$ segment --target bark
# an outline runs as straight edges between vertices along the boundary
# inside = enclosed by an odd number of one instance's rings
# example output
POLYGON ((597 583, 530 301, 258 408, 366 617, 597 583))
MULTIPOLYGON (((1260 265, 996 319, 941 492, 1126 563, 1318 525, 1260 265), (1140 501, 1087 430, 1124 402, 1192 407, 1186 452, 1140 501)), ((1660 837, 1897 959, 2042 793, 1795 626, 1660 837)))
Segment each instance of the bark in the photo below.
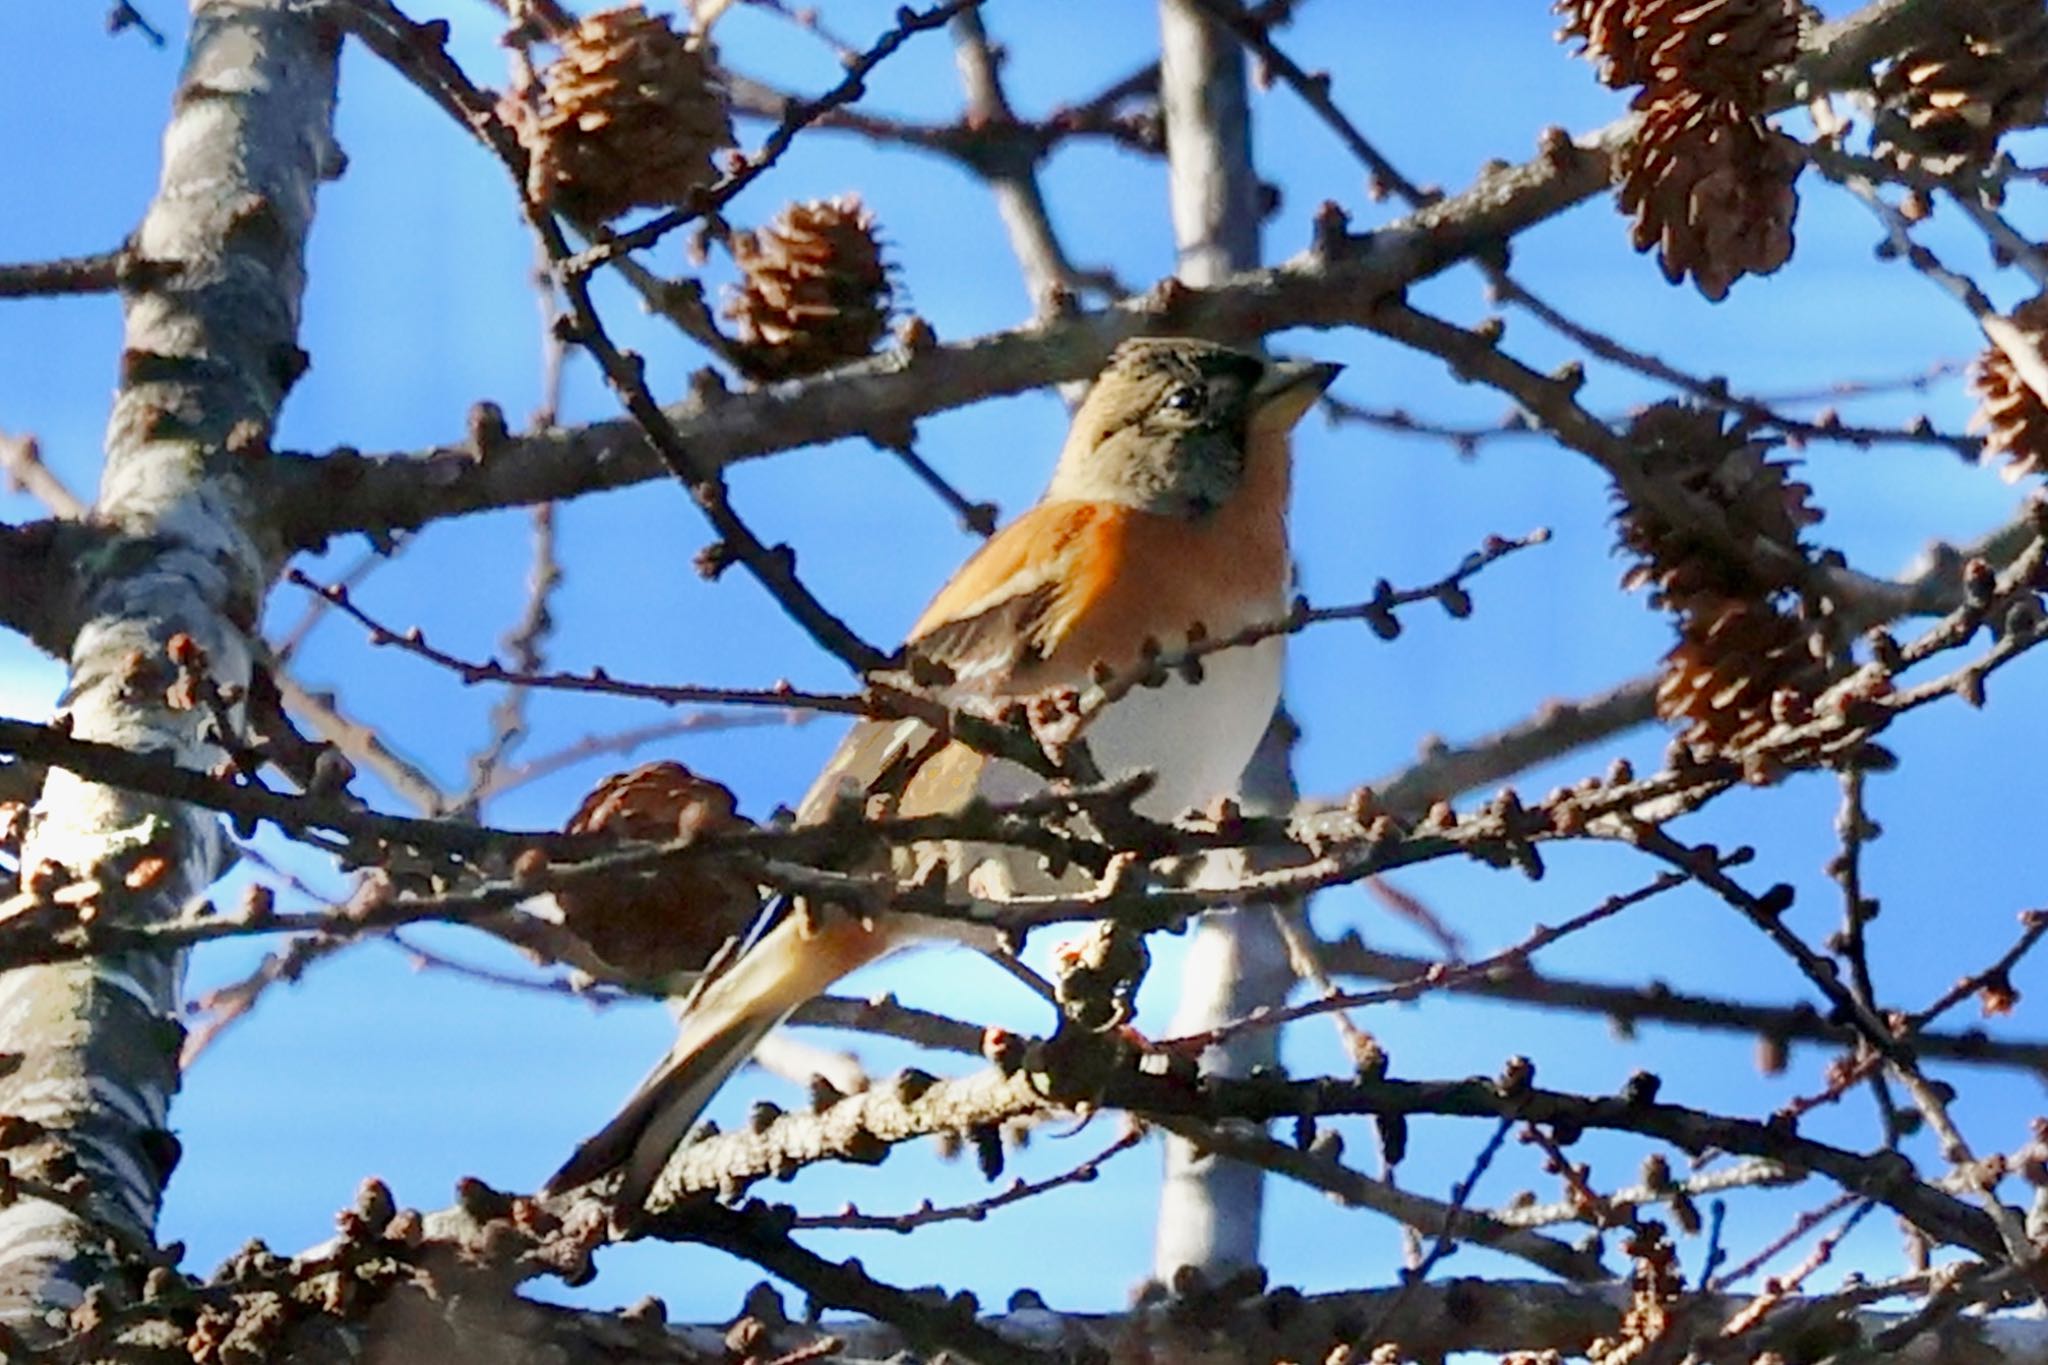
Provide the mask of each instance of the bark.
MULTIPOLYGON (((1168 152, 1171 213, 1178 252, 1177 278, 1194 287, 1211 287, 1260 264, 1259 185, 1252 156, 1245 58, 1234 37, 1209 22, 1192 0, 1161 0, 1160 91, 1168 152)), ((1166 1281, 1185 1265, 1213 1278, 1258 1263, 1264 1175, 1262 1169, 1168 1138, 1154 1255, 1154 1274, 1166 1281)), ((1196 924, 1182 971, 1180 1003, 1169 1029, 1175 1036, 1205 1031, 1284 999, 1292 978, 1284 945, 1269 913, 1205 913, 1196 924)), ((1279 711, 1245 779, 1248 806, 1285 809, 1295 794, 1289 763, 1293 725, 1279 711)), ((1242 1031, 1204 1056, 1205 1067, 1238 1077, 1277 1061, 1277 1030, 1242 1031)))
MULTIPOLYGON (((273 416, 306 361, 296 344, 304 246, 317 182, 340 165, 330 132, 337 36, 281 0, 201 0, 194 8, 188 54, 165 137, 161 184, 134 241, 136 254, 154 266, 126 298, 121 378, 109 425, 96 521, 111 534, 99 553, 74 565, 78 618, 62 712, 77 737, 160 754, 202 770, 220 759, 196 709, 170 706, 168 651, 181 634, 199 650, 186 656, 224 683, 247 681, 250 627, 281 546, 262 536, 247 477, 265 457, 273 416)), ((0 1083, 0 1112, 39 1124, 40 1140, 13 1153, 15 1169, 57 1186, 79 1172, 87 1194, 22 1198, 0 1210, 0 1319, 19 1331, 45 1326, 40 1309, 77 1302, 104 1269, 104 1243, 147 1246, 177 1147, 166 1123, 177 1081, 179 957, 132 954, 15 970, 0 978, 0 1048, 21 1060, 0 1083)), ((211 814, 95 784, 53 768, 34 811, 22 865, 59 864, 56 882, 96 881, 95 914, 165 918, 206 887, 224 867, 224 841, 211 814)))
MULTIPOLYGON (((1005 150, 984 160, 981 170, 995 201, 1035 311, 1041 317, 1058 312, 1062 292, 1071 300, 1086 282, 1068 259, 1058 238, 1036 172, 1038 152, 1020 142, 998 142, 1005 150)), ((983 25, 980 13, 970 8, 952 20, 957 64, 971 122, 977 128, 1001 130, 1017 122, 1000 79, 1000 58, 983 25)))
MULTIPOLYGON (((730 1348, 736 1333, 722 1325, 666 1325, 659 1300, 647 1300, 623 1314, 570 1309, 516 1297, 501 1278, 462 1271, 433 1243, 396 1261, 409 1267, 405 1282, 387 1290, 355 1293, 337 1311, 316 1309, 336 1258, 302 1257, 259 1291, 215 1298, 211 1330, 296 1365, 433 1361, 449 1365, 649 1365, 681 1361, 798 1359, 856 1365, 918 1358, 915 1342, 895 1326, 866 1320, 792 1321, 765 1286, 747 1298, 743 1358, 730 1348), (307 1305, 277 1312, 278 1299, 307 1305)), ((1150 1300, 1124 1314, 1057 1312, 1027 1292, 977 1323, 1021 1357, 1043 1362, 1092 1361, 1102 1365, 1267 1365, 1274 1360, 1324 1360, 1339 1352, 1362 1355, 1360 1333, 1402 1345, 1402 1359, 1431 1360, 1456 1352, 1556 1351, 1580 1356, 1597 1337, 1615 1335, 1629 1293, 1625 1285, 1585 1286, 1521 1280, 1452 1279, 1434 1283, 1308 1296, 1284 1287, 1261 1293, 1205 1289, 1189 1297, 1150 1300)), ((1789 1359, 1847 1358, 1899 1328, 1907 1315, 1860 1306, 1853 1295, 1838 1299, 1787 1297, 1745 1337, 1739 1360, 1774 1346, 1789 1359)), ((2048 1323, 1962 1313, 1878 1357, 1905 1365, 1995 1365, 2041 1359, 2048 1350, 2048 1323)), ((58 1360, 155 1363, 184 1341, 191 1309, 157 1305, 128 1318, 88 1356, 66 1352, 58 1360)), ((1751 1302, 1743 1295, 1691 1295, 1677 1324, 1707 1340, 1751 1302)))

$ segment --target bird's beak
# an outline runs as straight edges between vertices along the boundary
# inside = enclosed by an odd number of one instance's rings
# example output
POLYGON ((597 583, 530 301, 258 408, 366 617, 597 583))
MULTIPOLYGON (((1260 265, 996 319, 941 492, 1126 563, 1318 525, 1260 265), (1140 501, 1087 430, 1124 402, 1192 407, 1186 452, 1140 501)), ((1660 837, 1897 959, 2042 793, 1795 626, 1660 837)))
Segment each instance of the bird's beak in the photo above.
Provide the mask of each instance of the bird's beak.
POLYGON ((1337 363, 1298 361, 1276 361, 1269 363, 1252 393, 1254 412, 1263 423, 1277 421, 1284 427, 1293 425, 1328 387, 1344 367, 1337 363))

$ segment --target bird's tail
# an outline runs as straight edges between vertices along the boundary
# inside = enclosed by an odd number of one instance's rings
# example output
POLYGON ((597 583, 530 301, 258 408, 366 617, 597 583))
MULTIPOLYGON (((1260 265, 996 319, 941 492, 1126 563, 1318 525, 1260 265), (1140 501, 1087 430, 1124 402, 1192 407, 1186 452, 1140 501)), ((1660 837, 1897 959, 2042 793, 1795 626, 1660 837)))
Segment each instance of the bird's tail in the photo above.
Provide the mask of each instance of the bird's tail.
POLYGON ((629 1218, 640 1210, 670 1157, 726 1078, 747 1060, 760 1040, 800 1005, 825 991, 835 981, 895 946, 887 931, 869 927, 854 917, 827 910, 825 922, 812 926, 803 914, 786 915, 708 985, 685 1016, 675 1046, 630 1097, 618 1115, 584 1143, 544 1186, 545 1193, 557 1193, 591 1182, 617 1169, 623 1172, 614 1206, 629 1218))

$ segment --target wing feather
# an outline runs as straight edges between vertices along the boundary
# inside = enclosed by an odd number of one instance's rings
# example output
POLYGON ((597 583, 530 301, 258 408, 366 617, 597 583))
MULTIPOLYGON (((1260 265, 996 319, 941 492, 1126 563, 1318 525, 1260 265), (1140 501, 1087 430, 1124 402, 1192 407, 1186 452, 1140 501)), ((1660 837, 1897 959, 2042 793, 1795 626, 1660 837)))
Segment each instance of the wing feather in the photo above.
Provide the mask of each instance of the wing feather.
MULTIPOLYGON (((1025 695, 1066 679, 1047 678, 1045 666, 1074 621, 1081 617, 1100 582, 1070 573, 1070 559, 1105 529, 1106 510, 1088 503, 1057 503, 1039 506, 986 542, 930 604, 909 633, 909 644, 955 674, 946 697, 1025 695)), ((852 727, 798 808, 801 821, 821 820, 841 795, 895 794, 905 815, 954 809, 974 794, 987 759, 964 745, 943 743, 929 727, 911 720, 866 720, 852 727)))

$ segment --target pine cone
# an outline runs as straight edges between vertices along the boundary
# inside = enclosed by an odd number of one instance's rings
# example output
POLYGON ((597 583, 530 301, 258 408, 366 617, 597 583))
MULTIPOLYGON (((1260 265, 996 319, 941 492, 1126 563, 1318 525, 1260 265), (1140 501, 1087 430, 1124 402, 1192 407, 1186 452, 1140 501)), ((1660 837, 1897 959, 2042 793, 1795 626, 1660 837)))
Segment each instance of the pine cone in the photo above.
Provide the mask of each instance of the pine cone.
POLYGON ((2048 119, 2048 12, 2038 0, 1980 0, 1976 3, 1945 7, 1957 28, 1904 52, 1879 75, 1875 88, 1883 114, 1878 127, 1878 149, 1900 160, 1936 160, 1929 168, 1944 173, 1965 162, 1989 162, 2003 133, 2048 119))
MULTIPOLYGON (((1678 615, 1679 643, 1665 658, 1656 696, 1656 710, 1662 718, 1686 722, 1685 739, 1694 744, 1740 749, 1772 727, 1775 698, 1786 691, 1808 699, 1826 685, 1827 667, 1809 623, 1775 605, 1796 580, 1766 555, 1736 555, 1692 525, 1669 520, 1655 505, 1624 502, 1617 516, 1621 547, 1638 558, 1623 576, 1626 589, 1650 586, 1653 603, 1678 615)), ((1809 501, 1811 489, 1791 477, 1789 462, 1768 459, 1765 444, 1750 439, 1719 411, 1664 401, 1637 415, 1627 433, 1645 476, 1718 508, 1727 533, 1740 546, 1759 544, 1802 556, 1801 534, 1822 515, 1809 501)))
POLYGON ((856 195, 789 205, 767 228, 735 234, 730 249, 744 276, 721 311, 738 325, 735 361, 751 379, 770 380, 813 373, 868 355, 886 334, 893 291, 871 216, 856 195))
POLYGON ((1615 89, 1644 82, 1648 77, 1634 29, 1641 0, 1558 0, 1552 9, 1566 21, 1555 37, 1561 42, 1580 44, 1580 54, 1595 65, 1599 80, 1615 89))
POLYGON ((1559 41, 1577 41, 1605 84, 1618 88, 1635 85, 1648 87, 1637 102, 1641 107, 1667 94, 1686 91, 1728 99, 1750 114, 1762 114, 1765 75, 1797 56, 1800 12, 1789 0, 1558 0, 1554 10, 1565 18, 1559 41))
POLYGON ((1637 219, 1631 241, 1638 252, 1656 247, 1666 280, 1677 284, 1690 273, 1703 296, 1718 302, 1742 274, 1771 274, 1791 255, 1797 198, 1793 183, 1803 164, 1797 143, 1722 99, 1684 92, 1663 96, 1649 106, 1640 136, 1618 157, 1620 207, 1637 219))
POLYGON ((1567 18, 1559 39, 1579 41, 1607 84, 1643 86, 1631 104, 1646 115, 1641 133, 1616 159, 1620 207, 1637 219, 1632 241, 1639 252, 1657 246, 1665 278, 1676 284, 1690 274, 1703 295, 1718 302, 1742 274, 1768 274, 1783 265, 1793 249, 1792 225, 1798 203, 1792 185, 1803 163, 1796 143, 1764 122, 1766 76, 1797 55, 1800 19, 1794 0, 1559 0, 1556 9, 1567 18))
POLYGON ((529 153, 528 193, 586 227, 619 217, 633 208, 679 205, 714 180, 713 154, 735 144, 729 118, 700 38, 676 34, 666 17, 651 15, 635 4, 593 14, 560 39, 561 55, 542 70, 537 102, 508 97, 499 108, 529 153))
MULTIPOLYGON (((714 858, 700 858, 646 870, 603 873, 580 880, 555 892, 566 925, 626 977, 655 982, 673 973, 700 970, 730 937, 744 933, 760 912, 760 891, 753 881, 714 858)), ((698 776, 676 762, 645 764, 602 780, 583 801, 565 828, 571 834, 607 833, 629 839, 668 842, 748 827, 735 813, 735 795, 720 784, 698 776)))
MULTIPOLYGON (((1632 421, 1628 436, 1646 476, 1672 484, 1721 508, 1729 531, 1741 545, 1759 540, 1798 556, 1803 529, 1821 520, 1821 512, 1810 504, 1811 487, 1790 478, 1791 463, 1765 458, 1766 446, 1724 426, 1727 418, 1720 411, 1668 401, 1647 408, 1632 421)), ((1625 590, 1651 586, 1653 605, 1681 611, 1696 598, 1762 598, 1792 585, 1790 579, 1754 557, 1735 559, 1718 543, 1686 525, 1670 523, 1655 507, 1624 503, 1617 516, 1621 547, 1639 559, 1622 577, 1625 590)))
MULTIPOLYGON (((2018 373, 2005 351, 1996 345, 1988 347, 1973 366, 1971 384, 1982 400, 1971 428, 1985 432, 1984 456, 2004 458, 2003 475, 2010 482, 2048 467, 2048 406, 2018 373)), ((2048 292, 2023 303, 2011 314, 2011 321, 2023 331, 2037 354, 2048 360, 2048 292)))
POLYGON ((1783 613, 1770 604, 1744 600, 1698 598, 1681 622, 1679 644, 1665 657, 1654 700, 1660 718, 1687 722, 1686 741, 1737 750, 1757 739, 1774 725, 1773 700, 1784 691, 1806 699, 1817 695, 1827 683, 1827 668, 1815 652, 1813 631, 1805 622, 1783 613))
POLYGON ((1647 71, 1638 80, 1648 88, 1636 103, 1642 108, 1666 91, 1686 91, 1729 101, 1746 115, 1759 116, 1764 112, 1766 75, 1797 56, 1800 25, 1798 10, 1787 0, 1642 0, 1637 6, 1637 47, 1647 71))

